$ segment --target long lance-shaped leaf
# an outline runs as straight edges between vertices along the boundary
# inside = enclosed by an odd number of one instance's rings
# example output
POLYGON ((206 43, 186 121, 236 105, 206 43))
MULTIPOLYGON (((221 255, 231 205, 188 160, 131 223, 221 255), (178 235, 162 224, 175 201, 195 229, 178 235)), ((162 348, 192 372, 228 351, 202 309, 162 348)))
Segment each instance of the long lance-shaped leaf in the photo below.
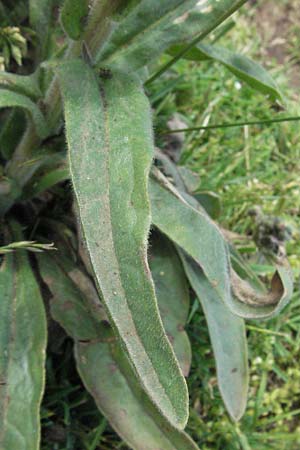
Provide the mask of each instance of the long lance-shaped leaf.
POLYGON ((227 306, 221 301, 214 288, 208 281, 200 267, 190 258, 180 251, 180 255, 187 275, 191 285, 195 292, 202 306, 207 322, 217 368, 218 385, 226 407, 231 417, 235 420, 239 420, 244 413, 246 407, 249 381, 248 372, 247 349, 247 344, 244 320, 231 313, 227 306))
POLYGON ((263 292, 258 289, 254 289, 247 281, 241 279, 230 266, 228 246, 220 231, 203 210, 194 198, 184 193, 179 193, 166 179, 159 171, 155 171, 155 179, 151 177, 150 188, 150 193, 152 208, 152 218, 155 225, 198 263, 211 285, 215 288, 215 292, 233 313, 244 318, 270 318, 278 314, 290 300, 293 292, 293 279, 291 271, 286 261, 276 264, 276 272, 273 278, 270 292, 263 292))
POLYGON ((203 38, 242 5, 246 0, 147 0, 143 0, 138 5, 120 24, 113 33, 110 40, 98 57, 98 63, 121 68, 125 70, 136 70, 148 64, 151 60, 156 58, 164 51, 176 43, 188 43, 198 36, 203 38))
POLYGON ((3 71, 0 71, 0 86, 6 88, 15 92, 23 94, 28 96, 35 100, 42 96, 38 82, 38 74, 36 71, 34 74, 26 76, 19 75, 3 71))
POLYGON ((217 227, 207 214, 197 210, 186 202, 183 198, 158 171, 155 172, 159 178, 150 178, 149 190, 150 194, 152 209, 152 222, 156 226, 174 242, 187 252, 199 265, 202 269, 210 283, 215 287, 216 292, 221 299, 228 298, 231 294, 230 281, 230 267, 228 249, 222 235, 217 227))
POLYGON ((187 377, 189 373, 191 362, 191 346, 187 334, 184 329, 188 317, 189 309, 189 289, 186 277, 177 254, 173 246, 166 238, 161 235, 156 235, 151 239, 149 263, 154 282, 160 312, 166 333, 173 347, 183 373, 187 377))
MULTIPOLYGON (((220 63, 240 79, 245 82, 250 86, 259 91, 270 96, 275 99, 281 97, 278 87, 270 75, 262 66, 243 55, 237 54, 230 51, 225 48, 204 44, 198 44, 185 54, 183 58, 195 61, 212 60, 220 63)), ((184 48, 182 46, 176 46, 171 49, 171 54, 176 55, 184 48)))
POLYGON ((147 241, 150 223, 150 210, 147 189, 149 172, 154 151, 152 133, 151 114, 148 101, 135 78, 116 73, 107 75, 101 80, 99 89, 94 73, 80 60, 66 63, 58 71, 64 102, 66 126, 72 180, 77 201, 84 237, 95 275, 95 279, 113 326, 129 356, 144 389, 157 407, 174 426, 184 427, 187 419, 188 399, 186 385, 171 347, 164 332, 158 311, 153 284, 147 261, 147 241))
POLYGON ((75 341, 75 354, 79 372, 86 387, 94 398, 99 409, 107 418, 115 430, 130 447, 137 450, 151 450, 155 449, 174 450, 198 450, 196 444, 184 433, 172 427, 153 407, 146 398, 142 390, 134 372, 122 354, 122 350, 110 329, 100 323, 101 314, 97 314, 99 320, 96 320, 92 312, 94 293, 90 302, 87 297, 71 279, 69 275, 73 272, 72 279, 78 281, 78 270, 75 274, 72 264, 65 259, 47 254, 39 254, 38 261, 41 275, 48 286, 53 296, 50 302, 52 315, 75 341))
POLYGON ((25 109, 29 113, 34 124, 35 124, 36 132, 41 139, 47 137, 49 131, 45 120, 43 115, 38 107, 27 97, 21 94, 5 89, 0 89, 0 108, 13 107, 17 107, 25 109))
MULTIPOLYGON (((7 450, 38 450, 40 439, 40 416, 39 409, 44 387, 44 370, 46 339, 46 318, 43 303, 37 283, 33 274, 25 252, 19 251, 13 254, 7 254, 2 261, 0 269, 0 317, 1 321, 0 336, 0 448, 7 450)), ((14 231, 13 236, 14 240, 23 240, 17 225, 13 225, 14 231)))

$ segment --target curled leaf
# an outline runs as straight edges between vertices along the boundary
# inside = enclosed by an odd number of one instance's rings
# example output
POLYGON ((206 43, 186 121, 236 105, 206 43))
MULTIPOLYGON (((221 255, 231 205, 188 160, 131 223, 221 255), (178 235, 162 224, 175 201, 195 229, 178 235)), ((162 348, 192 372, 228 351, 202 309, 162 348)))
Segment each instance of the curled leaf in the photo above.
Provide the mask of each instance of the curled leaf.
POLYGON ((34 102, 24 95, 16 92, 13 92, 7 89, 0 89, 0 108, 13 107, 24 108, 30 115, 33 122, 35 126, 36 132, 41 139, 46 138, 49 132, 47 124, 43 115, 38 107, 34 102))
POLYGON ((198 263, 210 283, 215 289, 216 294, 234 314, 244 318, 270 318, 279 313, 290 300, 293 292, 293 279, 291 271, 287 263, 277 265, 277 270, 273 280, 271 292, 266 294, 259 290, 259 283, 255 283, 256 290, 237 276, 231 267, 229 249, 228 245, 221 232, 198 203, 196 199, 183 192, 179 193, 159 171, 155 170, 151 178, 150 189, 153 223, 198 263))
POLYGON ((268 292, 253 288, 249 283, 238 276, 234 270, 231 270, 231 275, 233 296, 229 299, 228 306, 235 314, 245 318, 270 318, 278 314, 287 304, 290 300, 293 292, 293 276, 290 268, 286 260, 283 264, 277 265, 276 270, 271 281, 271 286, 268 292))

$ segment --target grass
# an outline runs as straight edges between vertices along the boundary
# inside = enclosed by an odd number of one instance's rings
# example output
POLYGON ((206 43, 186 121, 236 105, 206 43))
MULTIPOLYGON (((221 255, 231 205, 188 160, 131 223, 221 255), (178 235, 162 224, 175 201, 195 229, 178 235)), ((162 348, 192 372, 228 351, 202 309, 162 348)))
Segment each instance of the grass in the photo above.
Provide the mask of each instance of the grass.
MULTIPOLYGON (((199 191, 212 191, 218 195, 221 203, 221 212, 217 219, 224 226, 243 235, 253 232, 254 223, 248 213, 253 206, 259 206, 264 214, 279 217, 293 229, 293 239, 287 243, 287 250, 297 281, 293 301, 278 318, 268 322, 248 322, 247 328, 251 377, 248 408, 240 424, 233 423, 227 416, 217 388, 214 362, 205 320, 201 310, 194 303, 188 327, 193 349, 193 362, 189 383, 191 410, 188 431, 203 450, 295 450, 300 448, 300 369, 298 365, 300 354, 300 307, 299 288, 300 249, 299 230, 300 200, 298 179, 300 166, 300 131, 298 122, 269 125, 258 125, 187 133, 180 163, 199 174, 201 181, 199 191)), ((167 121, 175 112, 179 113, 189 127, 218 123, 228 123, 243 120, 258 120, 285 115, 300 115, 295 93, 289 86, 285 68, 272 61, 267 63, 284 94, 285 113, 276 112, 277 107, 264 96, 243 85, 222 67, 208 63, 196 64, 180 61, 167 76, 155 81, 149 89, 154 107, 158 145, 163 145, 167 121)), ((69 340, 64 338, 59 329, 54 327, 55 343, 47 362, 48 375, 46 393, 42 408, 43 428, 43 450, 67 450, 126 449, 83 388, 76 371, 69 340)), ((263 60, 261 41, 256 31, 253 10, 238 16, 236 24, 219 42, 238 52, 245 52, 259 61, 263 60)), ((255 271, 262 275, 269 274, 269 268, 260 252, 252 245, 248 256, 255 271)), ((297 41, 289 35, 291 60, 295 62, 297 41)))
MULTIPOLYGON (((190 322, 188 331, 193 343, 193 365, 189 382, 191 397, 191 414, 188 430, 203 450, 248 450, 252 449, 297 450, 300 446, 300 369, 298 363, 300 354, 299 329, 300 311, 299 284, 300 255, 299 232, 300 198, 299 194, 300 144, 299 124, 295 122, 270 125, 260 125, 192 132, 186 133, 184 149, 180 162, 198 174, 201 180, 198 191, 213 191, 219 195, 222 207, 218 220, 223 226, 242 234, 251 234, 255 225, 248 213, 253 206, 259 206, 264 214, 278 217, 293 229, 292 239, 287 243, 287 252, 296 277, 296 289, 292 302, 277 319, 266 322, 249 322, 247 327, 251 376, 248 408, 244 417, 239 425, 232 423, 226 414, 216 384, 215 369, 204 317, 198 309, 190 322)), ((249 120, 264 120, 270 117, 299 115, 300 109, 294 92, 289 86, 286 68, 271 60, 268 64, 283 92, 285 112, 277 112, 277 106, 269 102, 267 98, 255 92, 235 79, 222 67, 208 63, 198 65, 180 61, 167 84, 172 87, 158 103, 157 129, 162 132, 175 108, 189 127, 249 120)), ((247 54, 261 62, 261 42, 253 24, 253 14, 251 10, 246 17, 240 15, 235 28, 221 40, 222 45, 241 53, 247 48, 247 54), (251 48, 246 47, 251 41, 251 48)), ((254 270, 262 276, 270 270, 263 266, 266 262, 258 249, 252 246, 249 258, 254 270)), ((157 98, 160 87, 157 81, 155 94, 157 98)), ((166 92, 166 82, 160 80, 161 85, 166 92)))

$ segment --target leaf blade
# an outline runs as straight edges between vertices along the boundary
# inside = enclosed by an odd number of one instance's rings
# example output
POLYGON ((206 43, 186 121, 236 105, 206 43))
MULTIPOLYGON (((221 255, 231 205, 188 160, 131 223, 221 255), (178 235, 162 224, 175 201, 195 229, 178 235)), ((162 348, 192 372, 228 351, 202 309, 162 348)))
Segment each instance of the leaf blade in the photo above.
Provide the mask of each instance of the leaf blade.
MULTIPOLYGON (((0 390, 0 441, 1 447, 6 449, 15 448, 22 450, 39 448, 40 434, 40 424, 39 409, 45 381, 44 371, 46 340, 46 318, 43 303, 38 286, 25 253, 17 252, 13 254, 6 255, 0 270, 1 297, 0 308, 1 324, 0 339, 3 357, 0 361, 0 377, 1 381, 0 390)), ((17 226, 13 225, 15 240, 21 237, 17 226)))
POLYGON ((23 76, 25 75, 19 75, 3 71, 0 71, 0 86, 6 88, 15 92, 20 93, 26 95, 34 100, 38 99, 42 95, 39 87, 38 80, 38 76, 37 72, 31 75, 23 76))
MULTIPOLYGON (((220 63, 240 79, 245 82, 251 87, 265 94, 269 95, 274 99, 282 97, 276 84, 268 72, 259 64, 245 56, 232 52, 225 48, 217 46, 205 44, 198 44, 183 56, 186 59, 195 61, 212 60, 220 63)), ((171 49, 171 54, 176 54, 182 50, 183 46, 177 46, 171 49)))
POLYGON ((149 263, 154 282, 160 313, 166 333, 173 347, 183 374, 187 377, 190 369, 192 356, 191 351, 191 347, 188 336, 184 329, 188 316, 190 303, 189 288, 185 274, 180 260, 172 244, 163 235, 156 235, 151 239, 149 263))
POLYGON ((232 418, 237 421, 242 417, 245 411, 247 402, 249 379, 247 353, 247 342, 244 321, 240 318, 234 315, 216 294, 212 285, 208 282, 201 269, 192 259, 185 256, 183 252, 179 251, 186 274, 202 306, 207 322, 217 368, 218 385, 227 410, 232 418))
POLYGON ((98 57, 98 65, 102 63, 118 68, 136 70, 148 64, 151 60, 156 58, 171 46, 177 43, 188 43, 198 36, 204 37, 243 4, 247 0, 209 0, 202 2, 195 0, 188 0, 184 2, 177 0, 154 1, 144 0, 126 17, 112 35, 110 41, 98 57))
POLYGON ((38 107, 29 98, 24 95, 5 89, 0 89, 0 108, 17 107, 24 109, 29 113, 35 126, 36 132, 39 136, 42 139, 46 138, 49 132, 47 124, 43 115, 38 107))
POLYGON ((76 40, 80 39, 84 30, 84 23, 89 11, 89 4, 88 0, 65 0, 61 10, 61 22, 64 30, 71 39, 76 40))
POLYGON ((83 232, 95 274, 97 285, 103 297, 111 321, 130 357, 144 388, 156 406, 175 426, 183 427, 187 419, 187 392, 186 385, 162 326, 157 307, 153 283, 146 259, 146 250, 150 221, 149 201, 147 191, 147 180, 153 155, 153 145, 149 104, 137 81, 131 77, 115 73, 102 81, 100 92, 93 72, 80 60, 69 63, 58 71, 65 104, 65 113, 72 180, 79 208, 83 232), (82 98, 81 85, 85 87, 82 103, 77 100, 82 98))
POLYGON ((155 448, 162 448, 166 450, 198 450, 197 446, 185 433, 174 428, 153 409, 152 405, 147 402, 137 380, 135 375, 121 355, 122 351, 114 335, 109 330, 103 334, 101 330, 102 323, 96 321, 87 305, 87 298, 75 283, 68 277, 68 273, 73 270, 71 263, 48 254, 39 254, 38 261, 41 273, 53 296, 51 300, 51 311, 53 316, 75 341, 75 355, 79 373, 87 389, 95 399, 97 405, 116 431, 131 448, 138 450, 151 450, 155 448))
POLYGON ((211 220, 195 198, 183 192, 179 193, 157 169, 150 181, 150 193, 153 223, 174 242, 178 245, 191 257, 196 261, 222 301, 226 304, 233 314, 243 318, 256 319, 254 318, 268 319, 277 315, 288 303, 292 297, 293 287, 293 276, 286 259, 276 265, 276 271, 271 284, 271 290, 267 293, 261 291, 256 283, 254 288, 245 280, 240 279, 231 266, 230 262, 228 245, 217 226, 211 220))

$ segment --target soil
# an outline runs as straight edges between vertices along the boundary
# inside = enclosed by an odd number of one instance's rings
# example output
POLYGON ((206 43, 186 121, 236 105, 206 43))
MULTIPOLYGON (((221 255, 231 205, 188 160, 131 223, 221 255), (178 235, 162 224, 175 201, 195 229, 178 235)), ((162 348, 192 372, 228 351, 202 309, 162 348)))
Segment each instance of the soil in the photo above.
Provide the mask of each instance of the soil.
POLYGON ((290 80, 291 86, 295 88, 300 87, 300 18, 299 0, 260 0, 252 2, 257 9, 253 17, 259 34, 262 40, 262 55, 268 61, 274 61, 287 67, 287 75, 290 80))

